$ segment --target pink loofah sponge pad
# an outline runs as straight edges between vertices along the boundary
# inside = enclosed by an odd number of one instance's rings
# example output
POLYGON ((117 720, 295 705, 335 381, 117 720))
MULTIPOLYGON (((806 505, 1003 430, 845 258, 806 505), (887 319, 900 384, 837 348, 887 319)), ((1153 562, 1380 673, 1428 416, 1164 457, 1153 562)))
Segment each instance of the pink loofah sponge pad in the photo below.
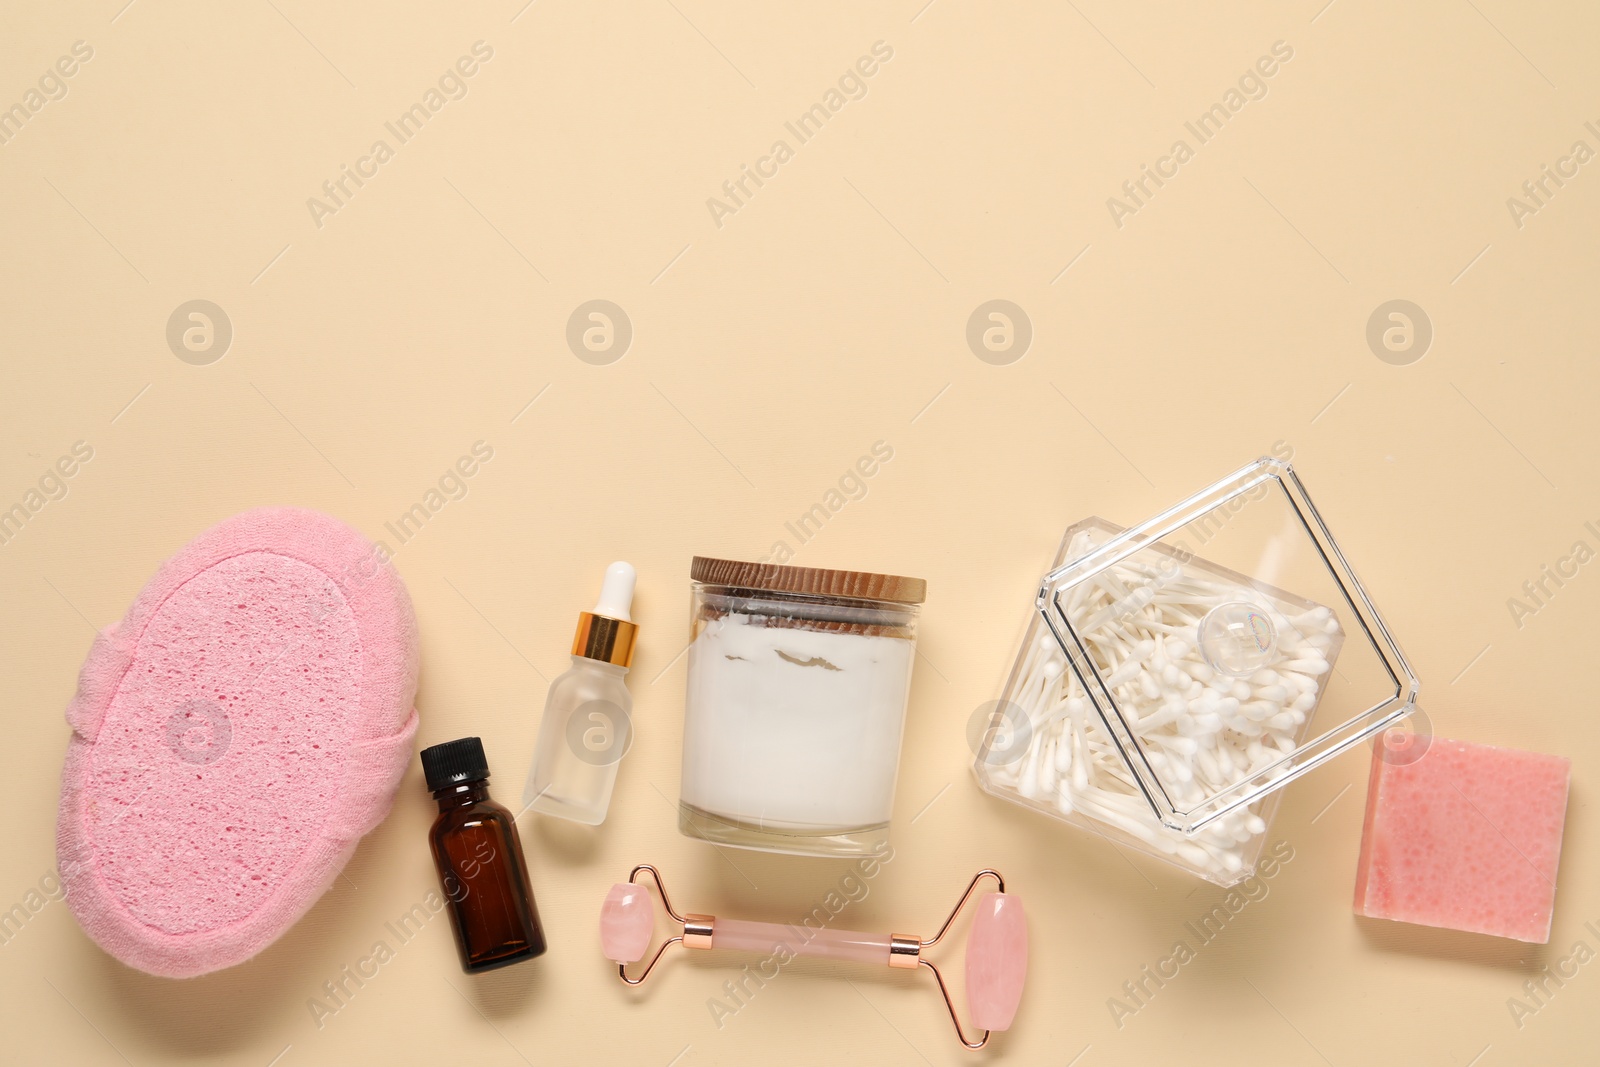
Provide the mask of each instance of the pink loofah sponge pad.
POLYGON ((402 582, 361 534, 324 514, 293 508, 268 508, 237 515, 202 534, 166 563, 140 594, 121 624, 97 635, 66 716, 71 728, 57 828, 57 852, 67 901, 85 932, 115 958, 151 974, 187 978, 238 964, 269 945, 309 909, 339 874, 362 836, 386 816, 413 749, 418 652, 414 616, 402 582))

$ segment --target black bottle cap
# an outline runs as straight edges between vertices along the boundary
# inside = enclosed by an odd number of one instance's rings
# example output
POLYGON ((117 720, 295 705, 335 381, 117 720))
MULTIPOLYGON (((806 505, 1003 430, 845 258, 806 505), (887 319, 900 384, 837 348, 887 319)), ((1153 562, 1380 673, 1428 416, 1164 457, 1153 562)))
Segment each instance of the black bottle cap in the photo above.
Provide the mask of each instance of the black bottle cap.
POLYGON ((490 774, 481 739, 477 737, 466 737, 423 749, 420 755, 428 788, 434 792, 461 783, 485 780, 490 774))

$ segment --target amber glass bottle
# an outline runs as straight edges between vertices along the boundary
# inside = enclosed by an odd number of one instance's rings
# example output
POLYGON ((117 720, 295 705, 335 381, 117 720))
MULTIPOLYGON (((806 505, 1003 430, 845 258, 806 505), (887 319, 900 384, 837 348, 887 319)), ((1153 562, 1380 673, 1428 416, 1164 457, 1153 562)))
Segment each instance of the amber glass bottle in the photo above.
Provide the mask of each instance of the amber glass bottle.
POLYGON ((427 784, 439 806, 439 814, 430 831, 430 844, 445 895, 463 969, 469 973, 486 971, 536 957, 546 952, 546 944, 529 883, 528 871, 512 813, 488 796, 489 771, 480 738, 467 737, 425 749, 421 754, 427 784))

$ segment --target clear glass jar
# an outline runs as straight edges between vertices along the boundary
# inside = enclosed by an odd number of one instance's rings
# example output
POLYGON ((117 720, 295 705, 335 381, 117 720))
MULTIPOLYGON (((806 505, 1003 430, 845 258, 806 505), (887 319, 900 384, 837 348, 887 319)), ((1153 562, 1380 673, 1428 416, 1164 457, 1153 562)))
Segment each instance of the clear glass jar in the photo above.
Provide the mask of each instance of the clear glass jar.
POLYGON ((921 579, 867 573, 758 564, 695 557, 691 570, 693 639, 689 651, 678 828, 686 835, 726 845, 798 855, 849 856, 868 854, 888 837, 904 718, 915 654, 916 620, 926 587, 921 579))
POLYGON ((1263 457, 1129 530, 1094 516, 1069 527, 1035 597, 1034 611, 1000 699, 991 706, 973 769, 986 792, 1154 856, 1224 887, 1250 877, 1261 858, 1284 786, 1415 712, 1418 680, 1289 463, 1263 457))

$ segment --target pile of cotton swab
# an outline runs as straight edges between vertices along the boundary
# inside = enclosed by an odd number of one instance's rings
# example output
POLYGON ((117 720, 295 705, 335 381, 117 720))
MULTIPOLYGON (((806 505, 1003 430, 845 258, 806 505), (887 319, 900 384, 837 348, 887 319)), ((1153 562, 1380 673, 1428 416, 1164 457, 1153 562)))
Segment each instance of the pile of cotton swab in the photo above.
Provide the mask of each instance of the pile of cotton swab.
MULTIPOLYGON (((1073 589, 1064 607, 1152 766, 1182 810, 1214 792, 1253 777, 1295 749, 1327 677, 1341 628, 1327 607, 1296 608, 1256 589, 1166 556, 1154 565, 1140 553, 1105 569, 1073 589), (1214 607, 1242 601, 1269 618, 1277 639, 1271 660, 1244 678, 1225 675, 1208 664, 1197 649, 1198 625, 1214 607)), ((1267 825, 1250 807, 1242 807, 1189 834, 1164 826, 1148 806, 1050 632, 1041 625, 1027 650, 1010 700, 1029 720, 1008 725, 1029 740, 1024 754, 1007 753, 1006 766, 990 768, 991 779, 1033 801, 1051 803, 1064 815, 1078 814, 1114 828, 1214 880, 1229 881, 1254 857, 1267 825)), ((1075 536, 1067 558, 1079 556, 1090 548, 1090 530, 1075 536)))

